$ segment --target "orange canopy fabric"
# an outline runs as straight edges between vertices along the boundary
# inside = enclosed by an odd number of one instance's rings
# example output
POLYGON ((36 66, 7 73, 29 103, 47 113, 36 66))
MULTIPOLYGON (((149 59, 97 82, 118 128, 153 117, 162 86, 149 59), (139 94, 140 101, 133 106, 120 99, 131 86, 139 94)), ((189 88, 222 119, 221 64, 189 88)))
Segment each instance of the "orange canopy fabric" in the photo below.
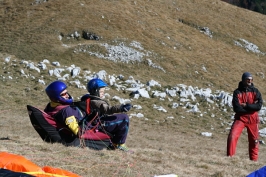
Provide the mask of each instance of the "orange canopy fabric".
POLYGON ((12 154, 5 152, 1 152, 0 155, 0 167, 6 169, 11 170, 17 172, 28 172, 30 171, 43 172, 42 168, 33 163, 22 156, 12 154))
POLYGON ((59 168, 49 167, 51 166, 46 166, 42 168, 32 162, 28 160, 24 157, 19 155, 12 154, 5 152, 0 152, 0 168, 2 168, 10 170, 16 172, 20 172, 25 173, 38 177, 80 177, 80 176, 71 172, 59 168))

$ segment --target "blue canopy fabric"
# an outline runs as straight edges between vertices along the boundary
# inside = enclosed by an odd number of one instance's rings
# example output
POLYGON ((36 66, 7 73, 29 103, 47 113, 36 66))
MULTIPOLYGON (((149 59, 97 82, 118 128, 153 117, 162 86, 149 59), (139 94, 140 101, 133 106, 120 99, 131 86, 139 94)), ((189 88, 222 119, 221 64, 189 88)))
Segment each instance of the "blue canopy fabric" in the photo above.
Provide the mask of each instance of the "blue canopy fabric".
POLYGON ((263 167, 249 174, 247 177, 266 177, 266 166, 263 167))

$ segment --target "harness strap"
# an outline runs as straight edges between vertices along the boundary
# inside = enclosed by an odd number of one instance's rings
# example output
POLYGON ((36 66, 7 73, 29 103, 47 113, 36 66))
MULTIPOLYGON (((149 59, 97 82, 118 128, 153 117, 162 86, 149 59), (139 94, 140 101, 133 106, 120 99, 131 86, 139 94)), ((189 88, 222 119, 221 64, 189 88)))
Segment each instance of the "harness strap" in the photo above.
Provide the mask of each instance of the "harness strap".
POLYGON ((86 103, 86 112, 89 116, 91 113, 91 102, 90 104, 91 99, 89 98, 87 98, 86 103))

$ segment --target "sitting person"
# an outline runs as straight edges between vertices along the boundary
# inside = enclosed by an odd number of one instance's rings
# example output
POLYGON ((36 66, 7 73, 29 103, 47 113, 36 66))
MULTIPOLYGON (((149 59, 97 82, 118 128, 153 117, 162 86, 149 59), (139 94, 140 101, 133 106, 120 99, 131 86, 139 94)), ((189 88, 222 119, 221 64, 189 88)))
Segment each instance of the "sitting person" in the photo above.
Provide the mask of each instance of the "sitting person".
POLYGON ((121 113, 123 112, 127 112, 131 109, 132 105, 130 103, 119 105, 112 106, 107 103, 107 101, 103 100, 105 89, 108 85, 102 80, 97 78, 89 81, 87 85, 87 89, 89 93, 89 94, 84 95, 81 99, 81 101, 86 101, 84 100, 90 99, 90 105, 92 109, 97 111, 99 113, 101 125, 102 125, 104 130, 112 134, 114 136, 111 138, 112 144, 113 145, 108 148, 112 149, 119 149, 123 151, 128 151, 128 149, 126 145, 125 144, 129 128, 129 118, 127 114, 121 113))
POLYGON ((99 141, 84 138, 83 139, 81 135, 82 129, 79 125, 80 121, 81 123, 85 116, 86 118, 86 113, 82 111, 77 107, 73 105, 73 99, 67 90, 67 86, 64 82, 60 81, 55 81, 49 84, 45 90, 47 95, 51 101, 49 102, 44 110, 47 114, 54 118, 58 125, 58 131, 62 140, 63 144, 70 146, 83 146, 99 150, 103 149, 104 147, 108 147, 110 143, 110 136, 103 134, 105 139, 105 141, 99 138, 99 141))

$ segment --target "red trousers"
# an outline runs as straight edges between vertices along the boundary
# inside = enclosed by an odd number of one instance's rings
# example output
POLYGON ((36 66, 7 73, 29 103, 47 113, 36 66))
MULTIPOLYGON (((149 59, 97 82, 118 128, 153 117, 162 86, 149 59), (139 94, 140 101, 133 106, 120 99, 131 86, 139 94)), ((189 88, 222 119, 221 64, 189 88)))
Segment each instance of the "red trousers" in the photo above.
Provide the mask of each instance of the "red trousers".
POLYGON ((258 160, 259 144, 259 139, 258 141, 259 135, 259 128, 257 123, 255 124, 249 124, 245 123, 240 120, 235 120, 231 128, 230 132, 228 136, 227 143, 227 156, 231 156, 235 155, 237 143, 240 136, 244 128, 247 128, 248 137, 249 147, 249 156, 250 160, 256 161, 258 160))

